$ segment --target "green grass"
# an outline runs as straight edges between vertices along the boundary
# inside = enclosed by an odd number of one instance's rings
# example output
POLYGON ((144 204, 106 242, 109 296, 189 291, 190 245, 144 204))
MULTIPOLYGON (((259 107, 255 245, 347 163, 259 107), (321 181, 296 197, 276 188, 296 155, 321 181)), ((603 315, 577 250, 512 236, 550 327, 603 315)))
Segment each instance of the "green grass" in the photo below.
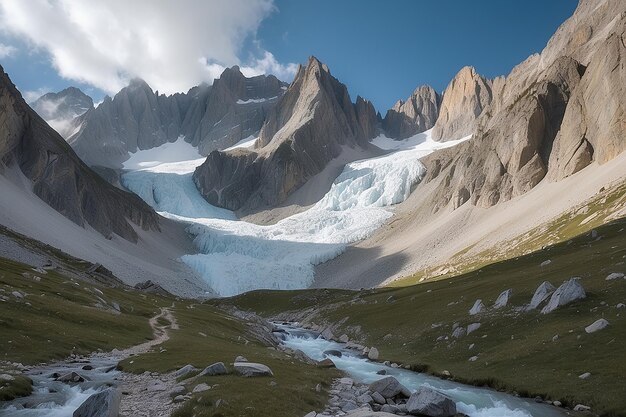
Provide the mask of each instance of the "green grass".
POLYGON ((8 382, 0 383, 0 401, 9 401, 19 397, 30 395, 32 392, 32 380, 26 376, 18 375, 14 375, 15 380, 8 382))
POLYGON ((617 303, 626 303, 626 280, 606 281, 605 277, 611 272, 626 272, 626 220, 619 220, 596 228, 602 238, 596 241, 587 234, 524 256, 493 264, 460 276, 401 288, 387 288, 362 292, 318 290, 301 291, 294 295, 272 291, 248 293, 219 303, 233 304, 244 310, 253 310, 269 317, 278 315, 277 306, 291 312, 291 317, 300 319, 311 313, 309 320, 317 324, 341 323, 335 334, 346 333, 356 340, 379 349, 383 360, 387 359, 439 374, 446 370, 457 380, 478 385, 486 385, 531 396, 537 395, 571 405, 583 403, 606 415, 626 416, 626 385, 622 382, 626 371, 626 311, 614 308, 617 303), (546 279, 556 286, 572 276, 579 276, 589 297, 544 316, 537 312, 521 313, 510 307, 478 318, 469 316, 468 311, 478 297, 487 305, 491 305, 502 290, 513 288, 512 306, 521 306, 529 302, 537 286, 546 279), (441 336, 451 336, 453 322, 464 326, 480 320, 482 326, 479 330, 457 341, 436 341, 441 336), (610 327, 591 335, 584 333, 584 327, 603 317, 610 322, 610 327), (592 377, 584 381, 577 377, 584 372, 592 372, 592 377), (543 269, 539 264, 548 259, 553 262, 543 269), (477 362, 468 362, 469 357, 479 354, 477 362), (391 340, 382 340, 386 334, 392 334, 391 340), (551 338, 558 334, 560 338, 554 343, 551 338))

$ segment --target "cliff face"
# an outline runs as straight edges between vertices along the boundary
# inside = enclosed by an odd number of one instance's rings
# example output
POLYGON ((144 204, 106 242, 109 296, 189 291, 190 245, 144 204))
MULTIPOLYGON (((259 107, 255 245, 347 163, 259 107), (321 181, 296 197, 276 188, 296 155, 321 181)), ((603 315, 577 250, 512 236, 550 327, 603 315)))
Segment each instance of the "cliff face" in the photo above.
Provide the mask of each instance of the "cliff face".
POLYGON ((55 210, 75 223, 84 227, 88 225, 107 237, 116 234, 129 241, 137 242, 137 234, 134 228, 139 227, 145 230, 159 230, 158 215, 146 204, 135 195, 121 191, 108 184, 86 166, 57 132, 56 132, 27 105, 0 66, 0 173, 13 167, 18 167, 21 171, 32 183, 32 189, 35 194, 55 210))
POLYGON ((212 86, 203 85, 192 88, 187 94, 161 95, 154 91, 142 80, 135 80, 112 98, 107 97, 98 107, 87 112, 79 118, 80 130, 67 139, 79 156, 89 165, 118 169, 132 152, 153 148, 176 140, 182 136, 204 155, 215 149, 227 147, 259 131, 269 111, 283 92, 285 85, 273 76, 244 77, 237 66, 225 70, 212 86))
POLYGON ((383 128, 387 136, 396 139, 404 139, 432 128, 435 124, 439 115, 439 109, 441 102, 441 98, 431 86, 419 86, 406 101, 399 100, 387 113, 383 121, 383 128))
MULTIPOLYGON (((466 202, 483 207, 488 207, 526 192, 543 180, 558 180, 577 172, 593 162, 603 163, 613 158, 626 148, 626 119, 624 113, 626 72, 624 63, 625 49, 626 3, 616 0, 593 2, 582 0, 572 17, 561 26, 540 55, 533 55, 519 65, 505 78, 498 78, 491 83, 492 100, 483 108, 473 124, 473 139, 457 147, 435 153, 424 159, 428 172, 425 183, 443 174, 445 179, 430 203, 434 212, 450 204, 453 210, 466 202)), ((445 128, 437 129, 445 123, 438 121, 434 131, 447 138, 445 128)), ((440 118, 443 114, 449 87, 444 96, 440 118)), ((467 131, 452 129, 456 136, 462 136, 467 131)))
POLYGON ((260 132, 257 148, 253 151, 212 152, 205 163, 196 170, 194 179, 200 191, 211 204, 231 209, 253 210, 260 207, 273 206, 279 204, 314 175, 322 171, 327 164, 341 153, 343 147, 368 146, 368 141, 376 135, 377 118, 373 106, 362 98, 357 99, 357 104, 352 104, 346 87, 330 74, 328 67, 312 57, 306 67, 300 67, 294 81, 271 112, 260 132))

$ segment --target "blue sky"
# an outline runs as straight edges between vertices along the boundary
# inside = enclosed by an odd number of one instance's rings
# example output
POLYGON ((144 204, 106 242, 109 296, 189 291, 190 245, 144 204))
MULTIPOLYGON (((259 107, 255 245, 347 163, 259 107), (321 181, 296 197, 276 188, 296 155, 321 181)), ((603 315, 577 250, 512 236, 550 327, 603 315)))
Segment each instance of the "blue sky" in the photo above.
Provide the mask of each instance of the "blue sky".
MULTIPOLYGON (((116 91, 119 84, 107 83, 107 74, 126 73, 144 78, 166 91, 186 88, 209 76, 185 70, 198 62, 185 63, 190 55, 180 54, 180 45, 189 45, 189 54, 196 53, 191 44, 197 41, 199 51, 218 64, 209 74, 219 73, 221 66, 234 64, 249 65, 250 73, 269 69, 285 78, 294 72, 289 63, 303 63, 312 54, 329 65, 333 74, 349 87, 353 100, 358 94, 371 100, 382 114, 397 100, 406 98, 420 84, 430 84, 441 92, 458 70, 465 65, 475 66, 480 74, 490 77, 507 74, 512 67, 534 52, 539 52, 556 29, 575 9, 577 0, 546 1, 542 0, 509 1, 497 0, 470 1, 462 0, 420 1, 402 0, 318 0, 309 2, 290 0, 275 0, 272 8, 267 0, 241 1, 240 5, 216 0, 205 9, 206 2, 185 1, 191 15, 180 14, 180 26, 176 27, 176 16, 164 12, 165 29, 158 33, 159 60, 120 61, 114 50, 105 56, 85 53, 91 46, 71 48, 73 36, 84 38, 72 29, 56 34, 56 44, 45 37, 54 38, 54 30, 62 30, 52 26, 38 37, 30 32, 42 22, 33 21, 31 26, 15 27, 0 34, 0 44, 14 48, 10 54, 0 55, 0 62, 22 92, 58 90, 70 85, 78 85, 98 101, 107 92, 116 91), (221 30, 230 36, 217 41, 215 33, 207 32, 202 21, 226 22, 221 30), (233 11, 233 7, 247 7, 253 3, 257 8, 243 17, 233 11), (170 73, 156 74, 157 69, 169 66, 168 62, 175 62, 170 73), (66 40, 70 46, 60 53, 56 48, 66 40), (183 78, 176 84, 164 82, 179 76, 183 78), (197 28, 189 18, 195 15, 199 16, 197 28), (270 52, 270 62, 258 58, 270 52), (171 52, 166 49, 171 37, 171 52), (58 54, 52 65, 55 50, 58 54), (83 74, 90 74, 82 82, 83 74)), ((106 47, 107 32, 93 23, 80 29, 104 38, 106 47)), ((110 42, 133 51, 132 37, 110 42)), ((117 31, 125 24, 137 26, 133 20, 121 19, 114 24, 117 31)), ((43 16, 54 25, 63 26, 60 16, 43 16)), ((2 5, 5 19, 11 19, 14 12, 2 5)), ((85 21, 91 22, 88 9, 81 14, 85 21)), ((18 5, 43 0, 22 0, 18 5)), ((150 27, 143 31, 151 37, 150 27)), ((101 16, 110 10, 98 11, 101 16)))

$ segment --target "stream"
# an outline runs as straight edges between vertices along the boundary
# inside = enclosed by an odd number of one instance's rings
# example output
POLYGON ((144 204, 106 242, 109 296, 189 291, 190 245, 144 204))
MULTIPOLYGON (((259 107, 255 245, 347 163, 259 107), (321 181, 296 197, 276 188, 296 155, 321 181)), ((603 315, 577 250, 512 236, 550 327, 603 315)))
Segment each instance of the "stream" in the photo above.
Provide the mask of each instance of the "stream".
POLYGON ((328 357, 334 362, 337 368, 345 372, 357 383, 368 384, 388 376, 392 376, 414 393, 421 385, 427 385, 447 395, 455 401, 459 412, 466 414, 471 417, 562 417, 567 415, 564 411, 552 406, 489 389, 471 386, 400 368, 395 368, 364 358, 354 351, 346 348, 345 344, 326 340, 320 337, 319 333, 288 325, 276 324, 277 327, 285 331, 284 345, 294 350, 299 349, 312 359, 318 361, 328 357), (324 351, 338 350, 342 353, 341 357, 324 355, 324 351), (382 370, 386 371, 385 375, 376 374, 382 370))

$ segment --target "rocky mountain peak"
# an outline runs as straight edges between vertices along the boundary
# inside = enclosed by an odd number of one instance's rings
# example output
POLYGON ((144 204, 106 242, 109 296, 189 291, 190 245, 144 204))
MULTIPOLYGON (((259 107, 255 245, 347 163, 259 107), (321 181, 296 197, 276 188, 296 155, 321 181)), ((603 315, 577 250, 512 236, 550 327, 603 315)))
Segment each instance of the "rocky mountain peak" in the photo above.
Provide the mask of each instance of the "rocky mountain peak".
POLYGON ((66 139, 75 131, 78 126, 75 119, 93 108, 93 100, 78 88, 74 87, 69 87, 57 93, 52 92, 45 94, 32 103, 31 106, 47 123, 66 139))
POLYGON ((416 88, 412 94, 406 101, 398 100, 392 108, 388 110, 383 122, 383 128, 388 136, 395 139, 404 139, 429 129, 433 127, 439 115, 439 108, 441 99, 438 93, 429 85, 424 85, 416 88))

